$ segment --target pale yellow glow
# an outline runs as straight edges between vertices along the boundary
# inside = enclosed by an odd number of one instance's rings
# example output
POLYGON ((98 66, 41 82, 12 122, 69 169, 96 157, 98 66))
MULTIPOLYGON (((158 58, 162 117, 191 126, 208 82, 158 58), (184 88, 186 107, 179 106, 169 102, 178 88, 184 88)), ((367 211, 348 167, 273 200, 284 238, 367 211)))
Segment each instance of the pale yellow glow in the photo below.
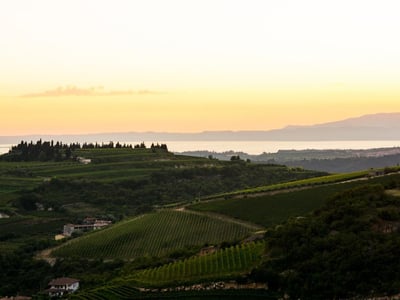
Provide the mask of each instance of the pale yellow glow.
POLYGON ((291 124, 300 125, 320 123, 370 113, 400 111, 400 39, 396 38, 400 27, 400 3, 396 0, 371 1, 346 0, 330 1, 307 0, 303 1, 229 0, 148 0, 144 1, 126 0, 111 1, 79 0, 14 0, 0 2, 0 135, 40 133, 73 133, 127 131, 157 131, 258 130, 278 128, 291 124), (40 96, 45 92, 70 86, 85 91, 95 87, 99 94, 77 95, 40 96), (20 97, 28 94, 36 97, 20 97))

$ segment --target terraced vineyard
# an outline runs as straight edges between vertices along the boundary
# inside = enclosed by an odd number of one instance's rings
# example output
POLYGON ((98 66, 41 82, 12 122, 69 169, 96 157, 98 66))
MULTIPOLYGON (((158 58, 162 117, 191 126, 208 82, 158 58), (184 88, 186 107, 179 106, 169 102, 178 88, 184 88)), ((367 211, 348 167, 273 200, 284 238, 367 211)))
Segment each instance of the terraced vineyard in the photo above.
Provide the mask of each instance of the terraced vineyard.
POLYGON ((155 268, 147 269, 131 277, 141 283, 160 286, 178 282, 193 281, 204 279, 221 278, 226 278, 246 272, 259 263, 266 244, 263 242, 256 243, 252 242, 223 249, 209 255, 200 256, 196 256, 180 261, 172 263, 155 268))
POLYGON ((118 300, 122 299, 126 300, 137 299, 181 299, 194 300, 205 299, 209 300, 234 299, 278 299, 280 295, 266 290, 256 290, 252 289, 236 290, 214 290, 192 291, 188 291, 166 292, 162 293, 156 292, 141 292, 137 289, 127 284, 119 284, 121 285, 107 286, 86 292, 70 295, 68 299, 79 300, 118 300))
POLYGON ((213 244, 217 244, 226 241, 232 241, 239 240, 251 234, 252 229, 246 226, 212 217, 184 211, 163 210, 125 221, 103 230, 90 233, 85 236, 71 241, 62 247, 53 252, 56 257, 77 256, 88 258, 100 258, 111 259, 115 258, 124 259, 131 259, 143 256, 163 256, 176 250, 191 246, 201 246, 206 243, 213 244))
POLYGON ((173 285, 190 284, 194 282, 208 282, 214 279, 228 279, 247 272, 261 261, 261 257, 264 251, 265 243, 262 241, 238 245, 223 249, 207 255, 201 256, 196 256, 183 260, 161 266, 156 268, 152 268, 141 271, 131 276, 119 278, 114 284, 97 289, 84 292, 73 296, 72 299, 133 299, 158 298, 179 298, 190 299, 190 296, 213 296, 217 299, 225 298, 230 299, 231 297, 241 295, 267 296, 266 292, 254 290, 249 294, 249 291, 234 291, 234 294, 230 294, 228 290, 210 291, 195 291, 193 295, 189 292, 172 292, 160 294, 156 294, 141 292, 135 287, 139 286, 158 287, 173 285))

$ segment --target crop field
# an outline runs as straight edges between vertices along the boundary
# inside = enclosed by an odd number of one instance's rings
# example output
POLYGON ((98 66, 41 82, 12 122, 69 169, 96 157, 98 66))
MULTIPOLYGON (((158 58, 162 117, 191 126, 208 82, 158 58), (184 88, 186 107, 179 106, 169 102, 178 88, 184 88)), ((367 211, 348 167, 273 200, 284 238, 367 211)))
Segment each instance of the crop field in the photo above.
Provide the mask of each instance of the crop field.
POLYGON ((20 162, 16 163, 12 162, 0 162, 0 198, 2 193, 3 194, 11 193, 19 191, 23 189, 29 189, 34 187, 38 185, 43 182, 44 178, 35 173, 38 170, 47 170, 52 168, 57 165, 56 163, 24 162, 20 162))
POLYGON ((109 286, 101 288, 84 293, 80 293, 77 295, 72 295, 68 298, 73 299, 91 300, 122 299, 132 299, 141 295, 140 291, 136 288, 132 287, 128 285, 124 285, 120 284, 122 285, 109 286))
POLYGON ((190 206, 189 208, 194 210, 215 212, 251 222, 267 227, 279 224, 291 217, 302 216, 322 206, 322 204, 335 194, 342 191, 361 185, 378 183, 387 184, 394 180, 400 180, 400 174, 390 175, 363 180, 315 187, 307 189, 280 193, 272 195, 265 195, 250 197, 233 198, 224 200, 207 201, 190 206))
MULTIPOLYGON (((210 160, 205 158, 185 156, 157 150, 153 151, 149 149, 115 149, 80 149, 73 152, 75 156, 91 159, 91 163, 87 164, 82 164, 76 161, 44 162, 37 161, 33 162, 10 162, 0 161, 0 182, 6 183, 8 178, 11 180, 18 179, 19 184, 15 188, 31 187, 51 178, 82 179, 96 181, 108 181, 111 179, 114 181, 130 179, 147 176, 158 170, 174 169, 201 168, 209 168, 211 167, 220 168, 233 165, 229 162, 214 160, 210 160)), ((316 176, 318 172, 297 171, 292 170, 288 171, 287 167, 276 165, 267 165, 263 171, 259 167, 258 169, 265 178, 269 173, 272 177, 264 182, 281 182, 292 179, 316 176), (282 176, 282 178, 277 179, 277 176, 282 176), (264 171, 268 168, 268 172, 264 171)), ((258 171, 253 168, 254 172, 258 171)))
POLYGON ((160 286, 185 282, 216 278, 228 278, 248 271, 260 262, 265 246, 265 242, 253 242, 234 246, 220 250, 208 255, 200 256, 194 256, 190 258, 165 265, 155 268, 148 269, 134 274, 131 278, 141 283, 156 286, 160 286))
POLYGON ((361 171, 357 172, 340 174, 335 174, 304 179, 292 181, 270 185, 246 189, 215 195, 206 198, 204 199, 209 199, 225 197, 240 195, 251 194, 263 192, 267 192, 286 189, 300 187, 319 185, 339 182, 352 180, 360 178, 365 177, 369 174, 369 171, 361 171))
MULTIPOLYGON (((103 183, 113 183, 131 180, 141 180, 160 170, 174 170, 180 167, 188 168, 191 167, 204 167, 205 164, 210 164, 208 159, 200 158, 195 158, 184 156, 180 156, 161 151, 154 152, 149 149, 84 149, 75 151, 75 155, 93 159, 91 164, 82 164, 76 161, 42 162, 38 161, 20 162, 16 162, 0 161, 0 208, 5 207, 10 208, 11 201, 19 197, 20 192, 34 189, 51 180, 51 179, 82 180, 103 183)), ((223 163, 216 161, 211 163, 216 166, 222 166, 223 163)))
POLYGON ((240 290, 213 290, 191 291, 181 291, 158 293, 160 292, 140 292, 138 289, 127 284, 120 284, 116 285, 111 285, 100 288, 97 289, 70 295, 68 299, 79 300, 117 300, 122 299, 126 300, 137 299, 181 299, 194 300, 205 299, 209 300, 234 299, 276 299, 281 298, 276 293, 265 290, 246 289, 240 290))
MULTIPOLYGON (((0 188, 0 192, 17 190, 21 188, 29 188, 41 183, 47 178, 84 178, 88 180, 102 181, 111 179, 114 181, 120 179, 143 177, 163 168, 174 168, 179 165, 192 166, 203 166, 208 160, 200 158, 194 158, 183 156, 176 156, 171 153, 156 152, 154 153, 148 149, 85 149, 76 151, 76 155, 92 159, 92 163, 86 165, 73 161, 51 162, 0 162, 0 184, 5 187, 0 188)), ((214 164, 219 164, 219 162, 214 162, 214 164)))
POLYGON ((147 180, 156 173, 163 173, 166 177, 160 179, 166 181, 172 177, 180 177, 176 180, 187 180, 210 181, 214 184, 214 188, 203 188, 202 195, 207 191, 211 194, 221 190, 230 191, 235 187, 237 182, 241 183, 241 187, 255 186, 268 183, 274 183, 301 178, 306 178, 319 175, 319 172, 293 170, 284 166, 270 165, 233 164, 229 162, 179 155, 163 151, 147 149, 115 149, 80 149, 73 152, 75 156, 87 158, 93 160, 88 164, 83 164, 73 160, 54 162, 56 161, 42 162, 38 161, 30 162, 16 162, 0 161, 0 194, 16 193, 22 190, 31 190, 53 179, 68 180, 66 181, 81 180, 102 183, 111 183, 116 184, 121 182, 147 180), (215 180, 226 180, 222 183, 216 182, 215 180), (245 174, 254 174, 251 178, 245 174), (168 171, 172 176, 165 175, 168 171), (221 184, 225 185, 222 190, 221 184))
POLYGON ((103 230, 93 232, 69 242, 62 247, 53 252, 53 255, 59 257, 74 256, 78 256, 86 258, 97 258, 112 259, 116 258, 125 259, 132 259, 143 256, 153 257, 154 256, 162 256, 182 248, 194 246, 201 246, 205 244, 218 244, 225 241, 232 241, 239 240, 251 234, 252 230, 245 226, 235 223, 204 215, 199 215, 194 213, 170 210, 164 210, 148 214, 125 221, 103 230))
MULTIPOLYGON (((308 177, 320 175, 319 172, 297 170, 277 165, 260 165, 243 162, 235 163, 204 158, 176 155, 164 151, 145 149, 103 148, 105 149, 83 149, 74 151, 72 155, 91 159, 91 163, 83 164, 73 160, 51 161, 0 161, 0 212, 12 217, 22 215, 28 217, 34 223, 38 211, 44 209, 55 219, 61 219, 68 223, 75 223, 88 216, 103 216, 112 220, 120 220, 127 217, 144 213, 163 206, 180 203, 185 204, 206 195, 235 189, 308 177)), ((55 228, 48 226, 42 237, 46 238, 55 231, 62 231, 62 223, 55 228)), ((7 238, 7 243, 14 241, 19 246, 18 238, 7 238)), ((6 231, 6 226, 0 223, 0 233, 6 231)), ((210 241, 223 241, 222 236, 210 241)), ((150 250, 144 249, 140 254, 150 250)))
POLYGON ((247 272, 260 263, 263 252, 266 244, 262 241, 238 245, 216 251, 214 253, 202 256, 194 256, 190 258, 161 266, 156 268, 145 269, 130 276, 120 277, 114 282, 107 286, 74 295, 71 299, 154 299, 167 298, 174 299, 178 298, 187 299, 196 296, 196 299, 204 297, 208 299, 229 299, 237 297, 240 299, 244 296, 263 297, 264 300, 269 295, 266 291, 248 290, 229 290, 170 292, 161 294, 159 293, 154 294, 147 292, 141 292, 136 288, 137 286, 160 287, 183 285, 189 285, 195 282, 209 282, 216 279, 220 280, 232 278, 239 275, 247 272))
POLYGON ((136 149, 124 148, 116 149, 118 148, 109 149, 83 149, 75 150, 74 154, 78 156, 91 159, 93 163, 97 164, 116 163, 120 162, 127 163, 131 162, 140 163, 140 162, 144 163, 154 161, 164 164, 164 163, 169 164, 176 163, 176 161, 181 161, 185 163, 203 163, 208 159, 197 157, 193 157, 181 155, 176 155, 170 152, 161 151, 159 150, 153 151, 149 149, 136 149))
POLYGON ((1 176, 3 177, 0 177, 0 193, 6 193, 12 191, 18 190, 21 187, 28 188, 36 185, 40 180, 32 178, 24 178, 11 176, 5 177, 1 176))

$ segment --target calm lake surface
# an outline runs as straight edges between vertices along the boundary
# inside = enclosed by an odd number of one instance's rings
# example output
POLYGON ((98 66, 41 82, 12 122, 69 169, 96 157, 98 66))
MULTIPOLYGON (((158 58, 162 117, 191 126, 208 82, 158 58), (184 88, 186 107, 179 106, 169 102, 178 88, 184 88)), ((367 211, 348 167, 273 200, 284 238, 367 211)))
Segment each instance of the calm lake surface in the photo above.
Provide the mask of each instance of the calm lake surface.
MULTIPOLYGON (((157 142, 167 144, 169 150, 173 152, 179 152, 201 150, 220 152, 230 151, 243 152, 254 155, 263 153, 264 152, 271 153, 280 150, 291 150, 318 149, 322 150, 327 149, 365 149, 389 147, 400 147, 400 141, 388 141, 382 140, 384 141, 159 141, 157 142)), ((8 152, 8 151, 12 145, 8 144, 0 144, 0 154, 8 152)), ((153 141, 145 141, 146 146, 150 146, 153 141)), ((121 142, 124 143, 136 144, 140 142, 137 141, 132 142, 121 142)))

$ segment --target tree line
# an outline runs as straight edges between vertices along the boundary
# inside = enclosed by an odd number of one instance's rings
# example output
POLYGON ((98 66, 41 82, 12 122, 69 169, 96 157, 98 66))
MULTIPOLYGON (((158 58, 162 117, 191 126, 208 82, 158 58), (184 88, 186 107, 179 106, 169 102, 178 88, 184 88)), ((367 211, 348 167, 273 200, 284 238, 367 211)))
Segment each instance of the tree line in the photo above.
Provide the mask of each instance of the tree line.
POLYGON ((392 182, 386 186, 378 185, 367 185, 354 188, 336 195, 332 198, 321 208, 306 216, 290 219, 284 224, 268 231, 265 238, 266 242, 266 255, 263 265, 253 270, 250 276, 253 280, 267 282, 269 290, 284 291, 293 299, 327 299, 372 298, 376 296, 388 296, 400 293, 400 275, 398 271, 400 267, 400 198, 388 195, 384 188, 399 188, 400 182, 392 182))
MULTIPOLYGON (((17 145, 12 147, 8 153, 0 156, 0 160, 11 161, 59 161, 68 160, 76 158, 73 154, 73 151, 81 149, 123 149, 121 148, 130 149, 147 149, 147 148, 144 142, 135 145, 117 142, 115 143, 111 141, 107 143, 80 143, 76 142, 67 144, 59 141, 55 142, 53 140, 49 141, 43 141, 40 139, 35 143, 32 141, 28 143, 27 141, 22 141, 17 145)), ((162 149, 160 150, 168 151, 167 145, 165 144, 152 143, 150 147, 151 150, 162 149)))

